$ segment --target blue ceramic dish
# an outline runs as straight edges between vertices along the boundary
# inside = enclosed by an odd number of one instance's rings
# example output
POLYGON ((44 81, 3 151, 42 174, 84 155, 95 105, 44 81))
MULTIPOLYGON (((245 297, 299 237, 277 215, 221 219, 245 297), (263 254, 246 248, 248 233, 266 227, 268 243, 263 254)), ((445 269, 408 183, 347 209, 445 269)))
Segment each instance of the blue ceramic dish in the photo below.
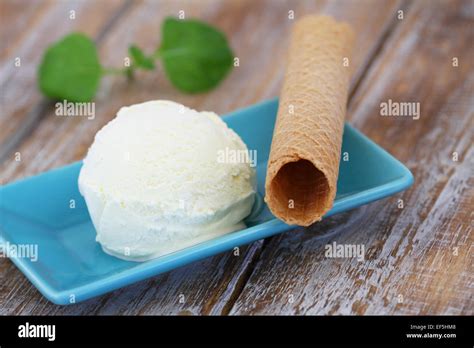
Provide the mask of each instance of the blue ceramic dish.
MULTIPOLYGON (((260 198, 255 205, 253 214, 246 220, 248 228, 142 263, 124 261, 106 254, 95 240, 96 234, 83 199, 78 191, 77 180, 82 163, 78 162, 0 187, 0 243, 7 245, 33 244, 38 246, 38 259, 14 257, 10 258, 46 298, 57 304, 66 304, 82 301, 209 256, 289 230, 291 227, 273 217, 263 202, 266 168, 278 104, 274 99, 232 113, 224 117, 225 122, 239 134, 251 150, 258 150, 258 190, 260 198), (70 208, 70 201, 75 199, 75 208, 70 208)), ((342 151, 350 154, 350 161, 341 161, 336 200, 332 209, 327 216, 351 209, 391 195, 408 187, 413 183, 413 177, 408 169, 384 150, 346 123, 343 141, 342 151)))

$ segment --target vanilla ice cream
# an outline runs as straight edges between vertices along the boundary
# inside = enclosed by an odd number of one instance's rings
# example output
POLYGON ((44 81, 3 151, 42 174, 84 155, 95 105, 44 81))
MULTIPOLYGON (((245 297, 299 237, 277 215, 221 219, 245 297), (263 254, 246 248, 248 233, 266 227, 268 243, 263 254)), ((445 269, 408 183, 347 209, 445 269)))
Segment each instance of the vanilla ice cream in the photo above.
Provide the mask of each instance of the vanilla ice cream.
POLYGON ((84 161, 79 177, 79 190, 84 197, 97 234, 96 239, 107 253, 127 260, 144 261, 245 227, 242 221, 251 211, 255 196, 255 170, 248 161, 223 161, 219 154, 232 152, 239 153, 248 152, 247 147, 237 134, 226 125, 214 112, 199 112, 170 101, 151 101, 121 108, 117 116, 99 131, 84 161))

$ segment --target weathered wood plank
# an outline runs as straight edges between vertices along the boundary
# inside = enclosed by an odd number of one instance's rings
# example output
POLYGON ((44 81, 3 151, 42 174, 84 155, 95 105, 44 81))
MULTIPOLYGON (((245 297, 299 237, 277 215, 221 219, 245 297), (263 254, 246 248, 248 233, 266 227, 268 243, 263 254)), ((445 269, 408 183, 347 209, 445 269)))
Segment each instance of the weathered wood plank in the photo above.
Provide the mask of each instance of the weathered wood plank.
POLYGON ((419 1, 411 8, 384 47, 357 90, 349 108, 349 117, 355 125, 407 164, 415 175, 415 185, 406 192, 345 214, 328 219, 307 229, 290 232, 273 239, 263 251, 253 273, 231 311, 231 314, 468 314, 474 314, 473 288, 472 249, 473 165, 474 65, 473 28, 474 10, 467 1, 451 1, 423 2, 419 1), (419 102, 422 107, 420 120, 380 116, 380 103, 389 100, 419 102), (340 244, 365 245, 366 259, 363 263, 351 258, 333 259, 325 257, 325 245, 334 241, 340 244), (452 57, 459 57, 459 67, 452 65, 452 57), (459 153, 459 161, 453 161, 453 152, 459 153), (400 210, 398 199, 404 199, 404 208, 400 210), (329 234, 328 238, 320 238, 320 234, 329 234))
POLYGON ((5 4, 8 20, 0 22, 2 35, 6 36, 5 42, 2 41, 2 57, 0 69, 0 162, 12 153, 13 147, 32 131, 43 115, 49 104, 45 102, 36 87, 37 69, 43 53, 47 46, 67 33, 74 31, 80 31, 94 38, 100 38, 103 34, 129 4, 123 0, 113 0, 105 2, 89 0, 83 1, 75 1, 36 2, 29 6, 23 2, 17 2, 13 5, 5 4), (20 58, 20 66, 15 66, 16 58, 20 58), (16 25, 11 26, 11 20, 15 20, 16 25), (18 27, 19 23, 26 26, 18 27))
POLYGON ((0 62, 4 65, 4 59, 17 49, 17 45, 21 43, 31 32, 35 25, 53 4, 53 1, 41 1, 33 2, 25 0, 4 0, 0 2, 0 21, 1 25, 0 36, 0 62))
MULTIPOLYGON (((30 175, 82 158, 91 142, 96 131, 112 118, 120 106, 150 99, 173 99, 200 110, 208 109, 223 113, 278 94, 285 60, 286 38, 292 22, 287 19, 288 10, 294 10, 297 16, 309 12, 327 12, 350 21, 359 33, 357 50, 352 63, 362 72, 379 45, 378 41, 393 24, 398 2, 322 2, 227 1, 186 3, 164 2, 148 2, 132 8, 119 26, 110 32, 100 45, 101 56, 106 65, 120 65, 129 43, 136 42, 147 51, 153 50, 158 41, 159 25, 164 15, 176 15, 183 8, 188 16, 201 18, 220 27, 227 34, 236 53, 240 60, 240 64, 217 90, 207 94, 187 96, 176 91, 166 80, 161 71, 141 74, 132 84, 120 77, 109 77, 103 81, 101 92, 96 101, 96 120, 54 118, 51 108, 47 110, 45 118, 34 133, 15 151, 20 151, 23 160, 18 163, 11 160, 0 166, 0 177, 6 182, 25 176, 30 175), (377 11, 379 15, 371 21, 366 20, 364 15, 369 9, 377 11)), ((0 273, 3 278, 9 277, 0 287, 0 303, 6 303, 3 313, 52 313, 57 314, 80 313, 174 314, 227 313, 231 304, 246 282, 251 265, 260 253, 262 241, 241 249, 241 256, 236 257, 230 252, 193 264, 87 302, 67 307, 59 307, 46 302, 10 263, 0 261, 0 273), (179 294, 184 294, 185 304, 179 304, 179 294), (15 287, 20 284, 25 293, 15 287)))

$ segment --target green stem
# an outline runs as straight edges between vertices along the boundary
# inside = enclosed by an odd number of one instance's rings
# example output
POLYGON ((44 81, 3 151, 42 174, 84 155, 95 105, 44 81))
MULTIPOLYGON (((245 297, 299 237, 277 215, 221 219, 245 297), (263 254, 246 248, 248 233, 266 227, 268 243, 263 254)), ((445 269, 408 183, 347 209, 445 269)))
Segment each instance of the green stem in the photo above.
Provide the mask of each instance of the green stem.
POLYGON ((125 69, 124 68, 124 72, 128 79, 130 80, 134 78, 134 71, 135 67, 136 66, 132 65, 131 66, 125 69))

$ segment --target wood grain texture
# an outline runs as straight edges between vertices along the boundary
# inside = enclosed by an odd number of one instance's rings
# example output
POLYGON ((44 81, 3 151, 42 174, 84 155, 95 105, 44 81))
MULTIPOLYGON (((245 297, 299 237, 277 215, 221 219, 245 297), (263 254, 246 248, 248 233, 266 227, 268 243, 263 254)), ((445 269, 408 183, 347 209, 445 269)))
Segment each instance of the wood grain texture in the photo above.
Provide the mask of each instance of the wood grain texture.
POLYGON ((17 50, 18 45, 21 43, 30 32, 24 29, 29 27, 31 28, 36 26, 37 21, 41 19, 46 12, 54 5, 54 1, 43 1, 33 2, 26 0, 18 0, 14 1, 0 1, 0 20, 2 29, 0 32, 0 60, 2 64, 5 64, 5 58, 17 50))
POLYGON ((454 1, 447 6, 445 1, 432 2, 417 2, 388 40, 355 93, 348 112, 349 118, 356 126, 410 167, 415 177, 415 185, 407 191, 396 196, 326 220, 309 228, 287 233, 274 238, 264 250, 249 280, 231 311, 232 314, 469 314, 474 314, 472 248, 474 240, 472 231, 473 183, 473 147, 474 85, 473 46, 468 43, 474 40, 472 28, 474 11, 466 2, 454 1), (388 100, 420 102, 422 115, 419 120, 380 116, 380 103, 388 100), (367 260, 360 262, 353 258, 334 259, 325 257, 325 245, 335 241, 339 244, 361 244, 365 246, 367 260), (457 68, 452 66, 452 57, 458 57, 461 63, 457 68), (452 155, 455 150, 459 155, 459 161, 453 161, 452 155), (404 209, 398 207, 398 199, 404 200, 404 209), (321 233, 331 235, 327 238, 317 237, 321 233))
MULTIPOLYGON (((402 61, 414 54, 405 43, 412 31, 425 34, 429 24, 417 24, 412 16, 434 16, 429 4, 419 5, 415 8, 417 15, 411 15, 413 4, 394 1, 331 1, 325 2, 303 1, 148 1, 119 6, 119 20, 112 21, 99 43, 101 61, 108 66, 120 66, 129 43, 136 43, 150 53, 158 43, 161 19, 167 15, 175 15, 183 8, 188 17, 198 17, 219 27, 227 34, 241 65, 213 92, 200 95, 184 95, 176 91, 165 78, 161 70, 141 74, 131 83, 120 77, 105 77, 96 101, 96 119, 56 118, 50 105, 45 105, 39 112, 42 119, 31 134, 15 147, 0 167, 0 180, 4 183, 78 160, 83 157, 97 130, 114 117, 120 106, 152 99, 172 99, 197 109, 224 113, 278 94, 284 70, 287 38, 291 22, 287 18, 288 11, 294 9, 296 16, 309 12, 324 12, 351 23, 358 34, 353 64, 357 68, 352 83, 353 101, 351 105, 352 121, 377 141, 415 169, 428 176, 430 184, 418 186, 403 195, 406 207, 403 211, 396 210, 396 198, 364 207, 354 212, 342 214, 314 226, 308 232, 301 229, 241 248, 239 257, 229 252, 198 262, 85 302, 65 307, 56 306, 46 301, 9 261, 0 260, 0 314, 164 314, 279 313, 394 313, 393 307, 380 300, 382 286, 377 284, 378 277, 386 279, 388 295, 392 295, 395 276, 389 277, 387 269, 398 270, 397 265, 384 266, 387 253, 403 254, 412 234, 417 234, 416 221, 424 220, 439 199, 451 200, 449 192, 442 193, 451 177, 461 181, 469 168, 462 159, 456 164, 465 166, 457 175, 446 177, 445 185, 437 184, 436 175, 430 176, 430 167, 416 167, 420 158, 426 166, 436 164, 437 171, 452 175, 454 165, 444 158, 442 169, 438 162, 442 157, 430 158, 428 154, 440 133, 437 121, 452 133, 437 148, 453 143, 451 136, 463 134, 465 141, 470 134, 462 133, 469 116, 461 110, 457 131, 448 127, 449 114, 439 114, 439 109, 433 106, 434 118, 425 129, 423 119, 403 127, 400 120, 383 120, 379 117, 370 122, 371 115, 377 115, 382 91, 394 99, 414 95, 413 90, 400 87, 420 78, 424 80, 414 90, 430 85, 433 66, 426 57, 427 67, 419 76, 419 65, 403 74, 402 82, 396 83, 390 80, 397 76, 402 61), (371 261, 363 267, 348 260, 330 262, 321 256, 321 242, 336 237, 366 243, 371 261), (359 296, 365 293, 379 300, 340 301, 345 291, 352 291, 359 296), (417 138, 422 138, 427 146, 418 145, 420 153, 412 154, 417 138), (405 9, 405 21, 397 21, 396 14, 397 9, 405 9), (15 162, 12 156, 18 150, 22 155, 22 162, 15 162), (422 206, 413 208, 418 200, 425 194, 422 206), (368 286, 363 277, 367 277, 376 289, 368 286), (399 137, 407 146, 396 146, 399 137), (392 44, 405 46, 391 50, 392 44), (409 220, 414 217, 418 219, 411 225, 409 220), (321 300, 329 304, 321 308, 321 300), (429 194, 434 185, 437 191, 429 194), (293 300, 288 304, 290 292, 293 300), (375 66, 370 65, 375 57, 375 66)), ((464 278, 456 278, 464 292, 446 297, 453 313, 465 311, 473 303, 464 285, 473 281, 466 272, 468 251, 459 247, 458 261, 451 260, 453 269, 464 271, 464 278)), ((456 107, 458 100, 465 100, 465 111, 473 108, 468 99, 469 85, 459 88, 457 78, 451 76, 450 86, 457 89, 450 102, 440 86, 439 107, 456 107)), ((435 221, 451 221, 458 230, 456 244, 468 243, 464 233, 470 212, 465 209, 452 221, 439 206, 435 221)), ((415 277, 421 275, 409 267, 426 254, 416 254, 399 258, 415 277)), ((469 208, 464 183, 452 204, 469 208)), ((444 229, 438 231, 450 243, 453 233, 444 229)), ((425 293, 440 291, 430 281, 425 293)), ((456 24, 460 5, 450 12, 456 24)), ((472 69, 464 64, 459 74, 467 75, 472 69)), ((434 98, 426 91, 424 103, 432 103, 434 98)), ((111 22, 112 11, 105 11, 105 21, 111 22)), ((439 261, 435 258, 432 264, 434 275, 439 261)), ((427 309, 433 309, 433 302, 426 302, 427 309)), ((471 9, 462 10, 468 19, 471 9)), ((28 92, 37 93, 30 84, 28 92)), ((35 106, 24 103, 25 110, 35 106)), ((416 300, 412 311, 419 310, 416 300)), ((4 132, 9 138, 14 130, 4 132)), ((425 236, 432 226, 425 226, 425 236)), ((458 182, 452 180, 450 188, 458 182)), ((426 298, 437 301, 439 297, 426 298)))

